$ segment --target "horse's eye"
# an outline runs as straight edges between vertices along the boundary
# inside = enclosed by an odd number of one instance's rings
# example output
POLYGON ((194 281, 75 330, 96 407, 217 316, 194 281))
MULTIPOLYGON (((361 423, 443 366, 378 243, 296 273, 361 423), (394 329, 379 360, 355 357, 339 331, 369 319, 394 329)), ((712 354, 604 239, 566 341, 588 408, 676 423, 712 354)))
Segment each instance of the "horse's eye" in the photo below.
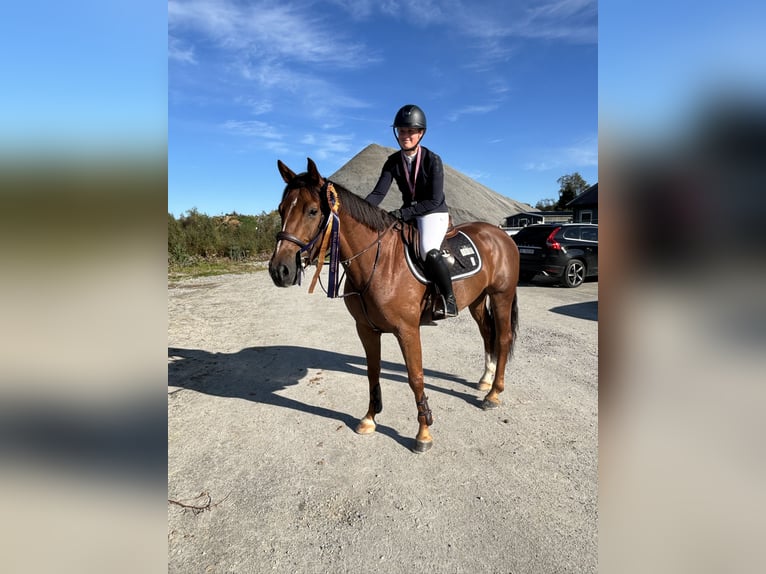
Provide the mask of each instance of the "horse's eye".
POLYGON ((311 208, 309 211, 309 215, 310 217, 314 217, 318 214, 319 210, 316 208, 311 208))

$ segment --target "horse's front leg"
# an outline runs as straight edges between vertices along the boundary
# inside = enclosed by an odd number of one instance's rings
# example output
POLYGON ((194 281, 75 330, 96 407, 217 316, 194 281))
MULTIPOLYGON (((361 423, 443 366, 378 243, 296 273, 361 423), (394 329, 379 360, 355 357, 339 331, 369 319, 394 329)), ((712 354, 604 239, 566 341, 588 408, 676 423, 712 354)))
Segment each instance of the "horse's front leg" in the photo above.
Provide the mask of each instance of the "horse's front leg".
POLYGON ((367 363, 367 374, 369 385, 370 397, 368 410, 365 416, 357 426, 356 432, 360 434, 369 434, 374 432, 376 427, 374 416, 382 411, 382 397, 380 383, 381 357, 381 333, 372 329, 369 325, 357 323, 356 327, 358 335, 364 347, 367 363))
POLYGON ((417 453, 424 453, 432 447, 432 439, 429 428, 433 421, 432 416, 424 390, 424 377, 422 363, 422 351, 419 327, 403 329, 395 333, 402 352, 407 370, 409 384, 415 396, 419 428, 413 450, 417 453))

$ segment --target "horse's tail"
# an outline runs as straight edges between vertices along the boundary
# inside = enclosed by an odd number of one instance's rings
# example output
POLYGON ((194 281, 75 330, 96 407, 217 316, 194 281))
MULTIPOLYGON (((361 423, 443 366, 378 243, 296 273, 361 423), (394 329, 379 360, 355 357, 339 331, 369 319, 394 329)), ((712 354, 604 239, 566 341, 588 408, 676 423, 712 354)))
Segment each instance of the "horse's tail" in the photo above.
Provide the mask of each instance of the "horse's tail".
POLYGON ((511 343, 509 350, 509 359, 513 356, 518 330, 518 298, 517 293, 514 293, 514 297, 512 305, 511 315, 510 320, 511 324, 510 327, 512 336, 511 343))
MULTIPOLYGON (((514 295, 510 317, 510 323, 509 327, 512 337, 509 349, 509 360, 513 356, 518 330, 518 297, 516 292, 514 295)), ((497 335, 494 319, 489 297, 486 297, 485 304, 487 312, 488 323, 490 328, 492 346, 494 347, 497 335)))

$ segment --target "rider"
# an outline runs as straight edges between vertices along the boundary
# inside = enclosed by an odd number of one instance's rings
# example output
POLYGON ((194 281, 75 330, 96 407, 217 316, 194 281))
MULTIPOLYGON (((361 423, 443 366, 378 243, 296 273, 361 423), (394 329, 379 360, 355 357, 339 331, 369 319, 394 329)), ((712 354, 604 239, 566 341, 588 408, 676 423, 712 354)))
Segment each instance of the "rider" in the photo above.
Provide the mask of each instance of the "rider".
POLYGON ((365 200, 376 206, 381 203, 390 189, 391 183, 395 180, 402 195, 403 207, 389 213, 402 221, 414 221, 419 229, 420 253, 424 260, 426 275, 436 285, 444 304, 434 310, 434 318, 455 317, 459 313, 453 292, 450 274, 441 252, 441 245, 449 225, 449 215, 444 193, 444 170, 440 156, 420 144, 427 128, 425 114, 418 106, 409 104, 402 107, 395 116, 393 127, 394 135, 401 149, 387 158, 375 187, 365 200))

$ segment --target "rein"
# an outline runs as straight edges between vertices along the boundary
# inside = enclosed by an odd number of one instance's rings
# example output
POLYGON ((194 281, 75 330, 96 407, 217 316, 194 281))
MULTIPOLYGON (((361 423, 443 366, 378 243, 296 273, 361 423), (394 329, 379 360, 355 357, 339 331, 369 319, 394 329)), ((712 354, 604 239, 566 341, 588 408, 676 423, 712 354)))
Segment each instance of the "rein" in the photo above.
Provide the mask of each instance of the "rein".
MULTIPOLYGON (((347 265, 354 260, 370 250, 372 247, 376 246, 376 252, 372 270, 365 284, 360 291, 356 291, 340 295, 336 295, 336 297, 345 297, 353 295, 362 295, 366 292, 370 285, 374 276, 380 256, 382 236, 395 226, 396 222, 383 231, 379 231, 377 239, 358 253, 340 262, 344 267, 344 273, 347 265)), ((325 290, 329 298, 330 296, 329 291, 325 290)), ((338 279, 338 284, 339 284, 342 277, 338 279)))
MULTIPOLYGON (((327 181, 323 189, 327 190, 327 199, 331 209, 325 227, 323 240, 320 249, 316 270, 308 291, 312 294, 320 274, 328 248, 330 253, 330 269, 328 281, 328 287, 325 291, 329 298, 335 298, 353 295, 363 295, 369 287, 376 271, 380 255, 382 236, 393 228, 397 222, 393 223, 383 231, 378 231, 377 239, 359 252, 340 262, 339 250, 340 224, 338 213, 340 205, 340 200, 332 182, 327 181), (347 265, 370 250, 376 245, 376 254, 372 269, 366 283, 360 291, 348 293, 343 295, 340 294, 340 283, 343 277, 338 275, 338 267, 341 263, 344 268, 344 276, 347 265)), ((317 237, 322 233, 320 229, 317 237)))

